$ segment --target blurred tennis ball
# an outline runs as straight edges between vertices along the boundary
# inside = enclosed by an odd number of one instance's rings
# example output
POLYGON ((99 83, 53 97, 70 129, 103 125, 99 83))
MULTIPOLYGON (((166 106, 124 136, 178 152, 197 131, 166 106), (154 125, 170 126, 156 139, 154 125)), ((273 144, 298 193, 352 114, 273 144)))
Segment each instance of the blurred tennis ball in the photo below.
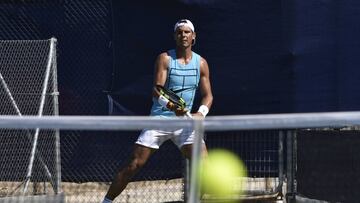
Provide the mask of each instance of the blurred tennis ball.
POLYGON ((223 149, 214 149, 209 151, 208 157, 201 161, 199 173, 200 183, 200 189, 202 193, 216 196, 217 197, 226 199, 230 199, 236 195, 241 195, 245 187, 245 180, 241 177, 246 177, 247 175, 246 167, 240 158, 235 154, 227 150, 223 149))

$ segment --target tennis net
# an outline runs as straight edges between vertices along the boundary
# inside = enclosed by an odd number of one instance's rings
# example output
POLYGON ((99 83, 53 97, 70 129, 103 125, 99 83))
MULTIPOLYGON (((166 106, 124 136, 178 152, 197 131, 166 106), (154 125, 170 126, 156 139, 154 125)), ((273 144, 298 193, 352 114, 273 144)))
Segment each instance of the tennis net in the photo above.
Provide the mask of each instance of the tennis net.
MULTIPOLYGON (((7 191, 11 184, 15 184, 19 180, 0 177, 0 202, 97 202, 101 202, 109 186, 112 177, 130 153, 134 141, 140 130, 147 128, 194 128, 196 136, 192 158, 191 171, 197 171, 200 152, 200 139, 205 136, 209 148, 226 148, 238 154, 244 161, 249 172, 245 180, 247 184, 246 188, 237 188, 245 191, 244 195, 230 198, 241 199, 272 198, 279 200, 286 198, 295 199, 297 195, 296 174, 296 140, 297 132, 309 130, 348 129, 355 129, 360 123, 360 112, 338 112, 332 113, 275 114, 261 115, 223 116, 210 116, 203 120, 196 120, 173 118, 167 120, 148 117, 94 116, 0 116, 0 129, 15 130, 39 129, 48 130, 60 129, 62 174, 61 189, 54 195, 46 192, 15 196, 7 191)), ((122 194, 114 202, 188 202, 192 203, 199 202, 199 194, 197 173, 186 174, 186 162, 178 155, 170 155, 169 151, 177 153, 172 143, 166 143, 154 156, 139 175, 135 177, 122 194)), ((210 195, 205 195, 202 202, 216 202, 224 201, 210 195)), ((0 156, 8 160, 15 159, 5 149, 0 156)), ((41 186, 41 180, 37 180, 37 187, 41 186)), ((16 171, 9 171, 6 173, 16 173, 16 171)))

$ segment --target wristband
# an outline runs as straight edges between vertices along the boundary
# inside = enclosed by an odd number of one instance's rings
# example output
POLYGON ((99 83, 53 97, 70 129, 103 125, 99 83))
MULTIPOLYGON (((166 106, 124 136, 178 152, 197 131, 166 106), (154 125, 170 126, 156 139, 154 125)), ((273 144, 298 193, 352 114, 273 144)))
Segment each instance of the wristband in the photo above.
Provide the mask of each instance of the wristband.
POLYGON ((203 116, 204 117, 208 114, 209 110, 209 108, 205 105, 201 105, 198 110, 198 112, 200 112, 203 116))
POLYGON ((161 95, 158 97, 158 101, 160 105, 167 108, 167 105, 169 101, 167 98, 161 95))

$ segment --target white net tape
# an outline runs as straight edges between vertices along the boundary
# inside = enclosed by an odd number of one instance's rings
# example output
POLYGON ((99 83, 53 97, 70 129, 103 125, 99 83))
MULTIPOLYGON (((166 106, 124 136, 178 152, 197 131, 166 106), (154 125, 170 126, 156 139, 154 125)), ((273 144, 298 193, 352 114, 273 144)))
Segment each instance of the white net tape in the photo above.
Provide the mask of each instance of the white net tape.
MULTIPOLYGON (((171 128, 192 127, 195 120, 176 118, 168 119, 154 118, 146 116, 55 116, 44 116, 40 117, 34 116, 0 116, 0 128, 27 129, 65 129, 88 130, 140 130, 146 128, 163 128, 163 126, 168 126, 171 128)), ((352 126, 356 126, 360 124, 360 112, 331 112, 329 113, 305 113, 283 114, 246 115, 232 116, 210 116, 203 120, 200 120, 206 131, 242 130, 255 129, 286 129, 309 128, 334 127, 339 128, 352 126)))

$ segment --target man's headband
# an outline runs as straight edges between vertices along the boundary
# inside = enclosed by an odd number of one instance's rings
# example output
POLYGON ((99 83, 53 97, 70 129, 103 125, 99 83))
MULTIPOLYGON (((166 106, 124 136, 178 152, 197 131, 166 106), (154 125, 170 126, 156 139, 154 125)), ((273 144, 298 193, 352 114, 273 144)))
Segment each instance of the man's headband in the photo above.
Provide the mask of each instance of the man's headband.
POLYGON ((178 27, 185 26, 186 26, 192 30, 194 33, 195 31, 194 26, 191 21, 186 19, 181 19, 183 20, 179 20, 175 25, 174 28, 174 32, 176 31, 178 27))

